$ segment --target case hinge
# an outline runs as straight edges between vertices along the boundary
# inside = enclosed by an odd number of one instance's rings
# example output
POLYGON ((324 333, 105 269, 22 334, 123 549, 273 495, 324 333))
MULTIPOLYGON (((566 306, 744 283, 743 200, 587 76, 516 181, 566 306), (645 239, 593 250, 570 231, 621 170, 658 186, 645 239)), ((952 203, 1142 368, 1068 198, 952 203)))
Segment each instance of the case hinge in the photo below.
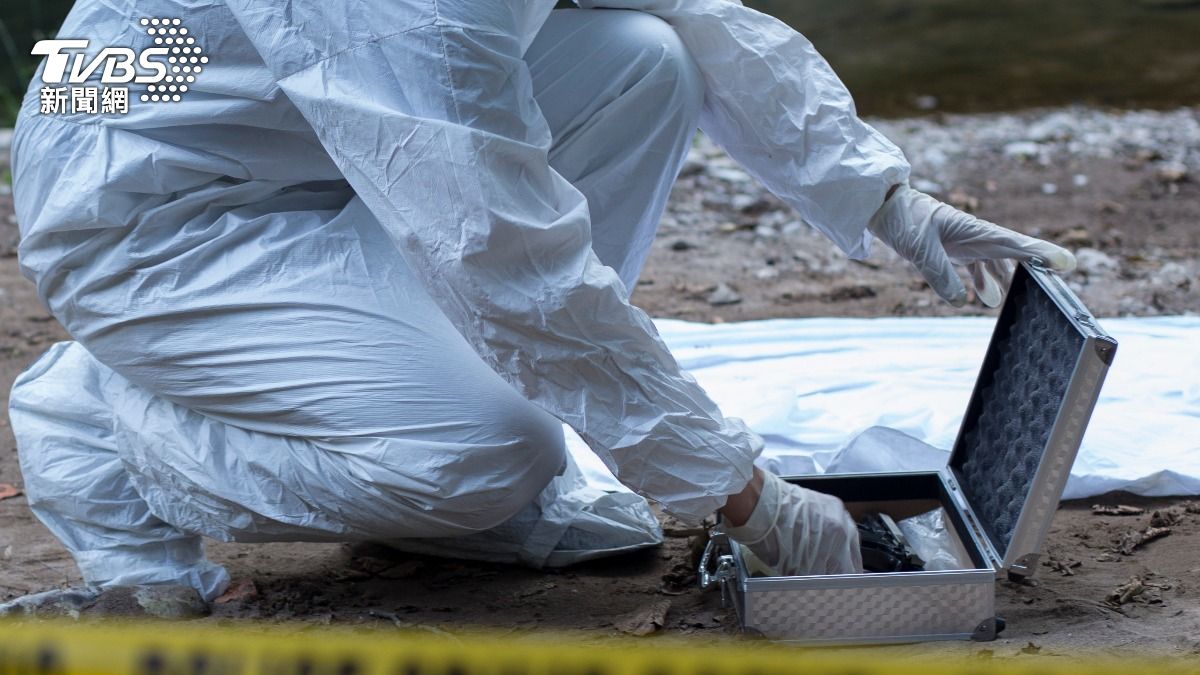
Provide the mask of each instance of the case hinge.
POLYGON ((971 507, 970 503, 957 481, 951 468, 947 465, 939 472, 952 500, 963 517, 968 527, 974 535, 981 551, 998 573, 1004 569, 1002 553, 993 545, 987 532, 984 528, 971 507))

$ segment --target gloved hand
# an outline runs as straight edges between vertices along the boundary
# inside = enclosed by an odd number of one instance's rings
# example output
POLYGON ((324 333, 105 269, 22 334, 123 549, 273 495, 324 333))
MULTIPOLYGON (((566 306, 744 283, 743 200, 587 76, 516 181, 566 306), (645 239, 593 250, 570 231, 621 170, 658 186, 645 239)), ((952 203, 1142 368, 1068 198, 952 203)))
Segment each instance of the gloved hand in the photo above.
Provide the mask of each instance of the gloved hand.
POLYGON ((738 527, 724 526, 725 534, 748 548, 763 562, 772 567, 777 574, 787 576, 862 573, 862 559, 857 526, 838 498, 793 485, 768 472, 763 472, 763 488, 757 504, 746 523, 738 527))
POLYGON ((939 295, 955 306, 965 305, 967 292, 953 265, 967 265, 978 298, 988 307, 999 306, 1014 265, 1012 260, 1025 261, 1036 260, 1045 267, 1064 273, 1075 268, 1075 258, 1069 251, 1053 244, 1015 232, 975 217, 902 184, 894 192, 869 222, 868 230, 903 257, 911 262, 939 295))

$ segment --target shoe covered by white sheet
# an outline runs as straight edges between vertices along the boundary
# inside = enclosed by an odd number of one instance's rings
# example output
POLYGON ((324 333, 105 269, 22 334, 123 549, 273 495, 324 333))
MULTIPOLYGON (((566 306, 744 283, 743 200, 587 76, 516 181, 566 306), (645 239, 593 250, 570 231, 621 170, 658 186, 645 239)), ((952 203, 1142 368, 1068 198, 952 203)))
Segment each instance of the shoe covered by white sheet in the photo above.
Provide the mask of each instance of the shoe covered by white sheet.
POLYGON ((871 219, 868 226, 869 231, 911 263, 942 298, 956 306, 962 306, 967 301, 967 292, 953 265, 967 265, 977 297, 990 308, 999 305, 1013 268, 1013 261, 1035 261, 1055 271, 1066 272, 1075 269, 1075 258, 1069 251, 1048 242, 1021 234, 965 213, 928 195, 901 184, 871 219))
POLYGON ((743 526, 722 528, 727 535, 750 549, 752 553, 781 576, 851 574, 862 573, 861 551, 857 526, 838 498, 788 483, 774 474, 764 471, 762 491, 758 503, 743 526))

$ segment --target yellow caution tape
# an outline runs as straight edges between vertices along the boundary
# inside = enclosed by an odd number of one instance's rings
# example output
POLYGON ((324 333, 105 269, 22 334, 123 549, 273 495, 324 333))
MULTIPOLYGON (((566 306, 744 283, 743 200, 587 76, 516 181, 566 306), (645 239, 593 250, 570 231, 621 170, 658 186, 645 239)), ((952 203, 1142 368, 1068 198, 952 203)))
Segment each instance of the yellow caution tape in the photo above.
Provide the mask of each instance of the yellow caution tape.
POLYGON ((334 630, 282 630, 241 623, 221 627, 158 623, 117 623, 97 624, 0 622, 0 675, 35 673, 50 675, 244 675, 754 675, 1014 675, 1124 675, 1131 672, 1197 675, 1200 661, 1109 662, 1049 657, 1028 657, 955 661, 882 658, 868 650, 804 650, 750 643, 615 640, 588 644, 568 639, 501 638, 494 636, 441 636, 429 633, 334 630))

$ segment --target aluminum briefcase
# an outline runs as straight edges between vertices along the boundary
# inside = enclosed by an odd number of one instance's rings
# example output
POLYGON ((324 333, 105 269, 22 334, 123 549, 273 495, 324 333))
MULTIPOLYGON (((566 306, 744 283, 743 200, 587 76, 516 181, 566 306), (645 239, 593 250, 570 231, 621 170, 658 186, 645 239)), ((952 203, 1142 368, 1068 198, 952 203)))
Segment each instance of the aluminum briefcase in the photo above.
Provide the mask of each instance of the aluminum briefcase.
POLYGON ((732 606, 742 627, 778 641, 832 644, 904 642, 949 639, 993 640, 1003 624, 995 615, 995 583, 998 574, 1025 578, 1034 575, 1041 549, 1117 345, 1059 277, 1037 266, 1023 264, 1017 269, 1001 311, 948 463, 940 471, 791 477, 788 481, 841 498, 855 519, 868 512, 882 512, 898 520, 942 506, 953 539, 970 560, 962 569, 789 577, 751 576, 743 548, 718 532, 710 540, 699 570, 702 587, 720 586, 726 606, 732 606))

